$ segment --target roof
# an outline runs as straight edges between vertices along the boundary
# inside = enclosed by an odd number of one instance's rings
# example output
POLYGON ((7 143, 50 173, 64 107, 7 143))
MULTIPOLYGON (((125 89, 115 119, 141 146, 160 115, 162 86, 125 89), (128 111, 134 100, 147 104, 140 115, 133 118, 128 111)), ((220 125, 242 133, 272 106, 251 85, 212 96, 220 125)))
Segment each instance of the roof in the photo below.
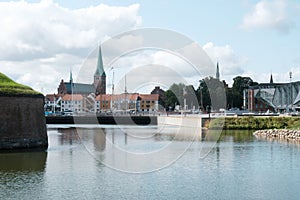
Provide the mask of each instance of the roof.
POLYGON ((295 81, 297 82, 285 83, 261 83, 257 85, 248 87, 251 89, 255 89, 270 88, 274 88, 282 86, 285 86, 290 84, 295 85, 300 85, 300 81, 295 81))
POLYGON ((139 96, 141 99, 142 100, 157 101, 158 101, 159 97, 159 95, 157 94, 140 94, 139 96))
POLYGON ((47 94, 45 97, 45 98, 47 101, 51 101, 58 100, 58 98, 62 97, 64 95, 58 94, 47 94))
POLYGON ((64 101, 73 101, 71 100, 75 101, 79 101, 83 100, 83 96, 79 94, 75 94, 71 95, 72 94, 67 94, 63 96, 62 99, 64 101))
POLYGON ((111 95, 109 94, 99 94, 101 95, 97 95, 95 99, 97 101, 111 101, 111 95))
POLYGON ((98 55, 97 68, 95 74, 95 75, 100 76, 106 76, 103 65, 102 57, 101 46, 99 46, 99 51, 98 55))
POLYGON ((117 94, 113 95, 109 94, 101 94, 96 96, 96 101, 111 101, 113 98, 113 101, 117 101, 119 100, 126 99, 132 101, 137 101, 138 99, 142 100, 157 101, 158 101, 159 97, 159 95, 157 94, 147 94, 129 93, 125 93, 121 94, 117 94))
POLYGON ((95 93, 96 91, 93 85, 93 84, 74 83, 72 84, 69 82, 65 82, 65 85, 67 89, 67 93, 71 94, 72 92, 71 85, 73 85, 73 94, 84 94, 95 93))

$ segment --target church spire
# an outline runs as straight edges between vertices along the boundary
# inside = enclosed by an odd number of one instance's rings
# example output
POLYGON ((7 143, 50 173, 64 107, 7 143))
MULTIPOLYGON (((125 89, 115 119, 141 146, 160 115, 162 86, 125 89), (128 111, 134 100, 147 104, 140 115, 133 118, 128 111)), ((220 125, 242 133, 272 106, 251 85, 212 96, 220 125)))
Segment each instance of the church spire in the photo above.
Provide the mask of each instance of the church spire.
POLYGON ((101 46, 99 46, 99 51, 98 55, 97 68, 95 74, 95 76, 106 76, 103 65, 102 57, 101 46))
POLYGON ((73 83, 72 72, 72 67, 70 70, 70 83, 73 83))
POLYGON ((217 62, 217 66, 216 75, 216 79, 220 80, 220 76, 219 67, 219 62, 217 62))
POLYGON ((94 76, 94 82, 93 84, 96 91, 95 92, 96 96, 98 94, 106 94, 106 76, 103 65, 102 57, 101 46, 99 46, 99 51, 98 56, 97 67, 94 76))
POLYGON ((273 77, 271 72, 270 80, 270 84, 273 84, 273 77))

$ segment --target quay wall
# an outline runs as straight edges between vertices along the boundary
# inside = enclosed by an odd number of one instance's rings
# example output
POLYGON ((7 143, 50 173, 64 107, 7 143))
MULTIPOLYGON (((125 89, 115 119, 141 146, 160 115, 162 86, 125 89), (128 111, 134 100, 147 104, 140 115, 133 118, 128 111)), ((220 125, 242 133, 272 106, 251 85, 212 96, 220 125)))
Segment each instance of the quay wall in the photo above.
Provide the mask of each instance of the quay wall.
POLYGON ((202 123, 202 118, 198 115, 167 115, 169 116, 163 115, 165 116, 158 116, 157 119, 158 125, 164 125, 162 124, 169 125, 173 125, 189 127, 201 127, 202 123))
POLYGON ((157 122, 159 130, 160 133, 165 134, 169 134, 176 137, 173 138, 176 139, 190 139, 201 138, 202 136, 202 121, 201 116, 197 115, 171 115, 167 116, 163 115, 165 116, 158 116, 157 118, 157 122))
POLYGON ((0 99, 0 150, 28 149, 47 149, 48 145, 48 141, 45 118, 43 109, 44 103, 44 99, 43 95, 28 96, 1 96, 0 99))
POLYGON ((107 116, 99 116, 93 115, 95 116, 47 116, 46 119, 46 123, 49 124, 97 124, 114 125, 118 124, 125 125, 157 125, 157 117, 155 116, 115 116, 111 115, 107 116))

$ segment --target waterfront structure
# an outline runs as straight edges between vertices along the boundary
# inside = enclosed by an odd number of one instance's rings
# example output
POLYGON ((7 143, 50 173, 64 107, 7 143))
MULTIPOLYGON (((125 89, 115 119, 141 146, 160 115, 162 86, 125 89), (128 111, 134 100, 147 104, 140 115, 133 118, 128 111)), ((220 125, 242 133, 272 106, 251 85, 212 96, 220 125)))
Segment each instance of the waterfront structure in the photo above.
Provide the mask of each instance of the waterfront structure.
POLYGON ((42 150, 47 149, 48 145, 48 139, 46 127, 46 123, 43 111, 44 101, 44 97, 42 94, 35 91, 31 88, 27 86, 19 84, 15 82, 0 72, 0 119, 1 123, 0 128, 0 150, 16 150, 31 149, 42 150))
POLYGON ((47 111, 59 111, 61 110, 60 106, 61 108, 61 101, 62 95, 60 94, 47 94, 45 97, 45 104, 44 109, 47 111))
POLYGON ((122 94, 117 94, 113 95, 109 94, 97 95, 95 99, 95 111, 98 112, 106 112, 110 111, 113 112, 132 112, 130 113, 137 112, 147 112, 149 113, 159 111, 159 95, 157 94, 150 94, 128 93, 124 93, 122 94))
POLYGON ((62 79, 57 90, 59 94, 63 95, 68 94, 80 94, 86 96, 92 93, 96 94, 106 94, 106 75, 104 69, 102 58, 101 46, 100 48, 99 46, 98 58, 96 70, 94 74, 94 80, 92 84, 77 83, 73 83, 72 72, 70 72, 70 78, 69 82, 65 82, 62 79))
POLYGON ((264 112, 268 111, 277 112, 283 112, 300 111, 300 81, 287 83, 274 83, 272 74, 270 78, 270 83, 262 83, 255 86, 251 86, 247 89, 244 90, 244 105, 249 111, 254 112, 264 112))
POLYGON ((69 111, 73 112, 80 113, 85 111, 84 104, 84 99, 83 95, 79 94, 75 94, 71 95, 69 94, 65 94, 67 95, 62 96, 61 101, 61 112, 69 111))

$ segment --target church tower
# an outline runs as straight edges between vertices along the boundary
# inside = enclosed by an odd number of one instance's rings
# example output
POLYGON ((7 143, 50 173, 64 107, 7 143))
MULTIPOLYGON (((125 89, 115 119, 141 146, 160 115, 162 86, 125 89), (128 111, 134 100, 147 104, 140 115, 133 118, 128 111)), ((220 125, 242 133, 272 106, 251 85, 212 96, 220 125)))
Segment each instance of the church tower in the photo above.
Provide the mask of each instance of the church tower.
POLYGON ((98 56, 97 67, 96 71, 94 75, 94 82, 93 84, 96 91, 96 95, 101 94, 106 94, 106 76, 103 65, 102 57, 101 46, 99 46, 99 51, 98 56))
POLYGON ((220 80, 220 76, 219 67, 219 62, 217 62, 216 76, 216 79, 220 80))

